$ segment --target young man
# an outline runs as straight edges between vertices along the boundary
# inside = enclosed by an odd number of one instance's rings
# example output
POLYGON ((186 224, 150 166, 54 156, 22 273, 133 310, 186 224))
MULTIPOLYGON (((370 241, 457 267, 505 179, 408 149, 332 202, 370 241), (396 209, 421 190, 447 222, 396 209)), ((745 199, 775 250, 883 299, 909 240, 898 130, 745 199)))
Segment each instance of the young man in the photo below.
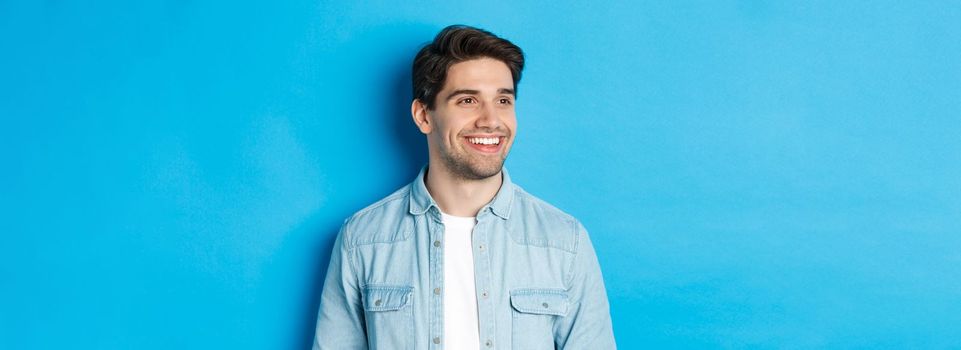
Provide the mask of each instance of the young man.
POLYGON ((503 165, 516 134, 515 97, 525 59, 519 47, 488 32, 465 26, 448 26, 417 54, 413 64, 414 99, 411 108, 413 120, 428 142, 429 162, 411 184, 346 219, 335 243, 321 300, 314 349, 615 349, 607 298, 596 255, 584 227, 574 218, 525 192, 511 181, 503 165))

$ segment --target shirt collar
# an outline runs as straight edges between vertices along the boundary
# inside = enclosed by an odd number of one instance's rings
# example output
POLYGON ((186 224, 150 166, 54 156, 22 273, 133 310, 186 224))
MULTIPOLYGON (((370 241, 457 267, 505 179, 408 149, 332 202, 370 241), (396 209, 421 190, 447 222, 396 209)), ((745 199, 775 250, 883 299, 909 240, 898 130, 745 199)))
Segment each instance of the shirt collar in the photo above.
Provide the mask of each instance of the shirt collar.
MULTIPOLYGON (((440 210, 431 196, 426 187, 425 178, 427 171, 428 165, 425 165, 411 184, 409 203, 409 212, 414 215, 421 215, 428 211, 431 207, 436 207, 439 214, 440 210)), ((502 184, 492 201, 483 207, 478 214, 479 217, 483 212, 489 208, 495 215, 504 219, 508 219, 514 195, 514 186, 506 169, 502 167, 502 184)))

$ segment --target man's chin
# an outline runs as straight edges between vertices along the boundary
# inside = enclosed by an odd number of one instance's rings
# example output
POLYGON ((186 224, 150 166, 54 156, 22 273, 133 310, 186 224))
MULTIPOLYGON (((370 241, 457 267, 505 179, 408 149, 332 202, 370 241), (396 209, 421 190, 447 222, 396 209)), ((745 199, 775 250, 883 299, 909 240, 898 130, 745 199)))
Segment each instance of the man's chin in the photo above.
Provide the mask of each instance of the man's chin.
POLYGON ((497 169, 496 171, 487 172, 476 174, 474 175, 477 175, 477 180, 483 180, 491 178, 500 175, 501 171, 501 169, 497 169))
POLYGON ((461 175, 466 178, 473 180, 484 180, 496 176, 500 175, 503 168, 503 162, 500 162, 500 164, 493 165, 477 166, 468 166, 465 173, 461 175))
POLYGON ((441 158, 452 175, 463 180, 474 181, 484 180, 500 174, 506 159, 500 155, 485 157, 472 156, 468 153, 461 157, 445 156, 441 158))

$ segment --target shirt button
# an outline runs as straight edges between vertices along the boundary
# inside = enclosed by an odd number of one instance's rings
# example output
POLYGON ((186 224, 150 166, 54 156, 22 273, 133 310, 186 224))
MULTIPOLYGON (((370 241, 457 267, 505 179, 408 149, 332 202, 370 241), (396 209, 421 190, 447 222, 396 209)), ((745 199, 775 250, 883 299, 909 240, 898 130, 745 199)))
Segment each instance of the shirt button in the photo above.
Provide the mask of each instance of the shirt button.
POLYGON ((480 246, 479 244, 479 249, 480 251, 484 251, 486 248, 487 247, 483 244, 481 244, 480 246))
POLYGON ((542 305, 544 308, 548 308, 549 306, 549 304, 545 302, 546 303, 542 303, 542 305))
POLYGON ((433 343, 436 344, 440 344, 440 339, 439 337, 435 337, 434 339, 433 337, 433 343))
POLYGON ((380 306, 382 304, 382 300, 381 299, 377 299, 379 300, 376 300, 374 304, 376 305, 374 306, 380 306))
POLYGON ((481 294, 482 298, 486 298, 488 297, 488 293, 487 291, 483 291, 481 294))
POLYGON ((441 243, 439 240, 435 240, 433 244, 435 248, 436 247, 440 247, 441 243))
POLYGON ((488 347, 492 347, 493 344, 491 340, 488 339, 485 344, 488 347))
POLYGON ((435 295, 439 295, 441 291, 441 289, 439 288, 434 288, 433 292, 434 292, 435 295))

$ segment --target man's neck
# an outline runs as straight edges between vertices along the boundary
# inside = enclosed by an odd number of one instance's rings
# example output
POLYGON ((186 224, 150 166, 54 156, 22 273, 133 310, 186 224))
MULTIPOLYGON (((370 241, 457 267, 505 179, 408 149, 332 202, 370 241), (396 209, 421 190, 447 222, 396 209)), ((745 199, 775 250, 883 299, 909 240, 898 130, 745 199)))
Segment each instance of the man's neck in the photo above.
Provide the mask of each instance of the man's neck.
POLYGON ((481 208, 492 200, 499 190, 502 183, 502 172, 488 178, 477 180, 462 179, 451 174, 448 170, 441 166, 436 166, 432 164, 427 171, 425 184, 431 196, 444 213, 456 216, 473 217, 477 215, 481 208))

